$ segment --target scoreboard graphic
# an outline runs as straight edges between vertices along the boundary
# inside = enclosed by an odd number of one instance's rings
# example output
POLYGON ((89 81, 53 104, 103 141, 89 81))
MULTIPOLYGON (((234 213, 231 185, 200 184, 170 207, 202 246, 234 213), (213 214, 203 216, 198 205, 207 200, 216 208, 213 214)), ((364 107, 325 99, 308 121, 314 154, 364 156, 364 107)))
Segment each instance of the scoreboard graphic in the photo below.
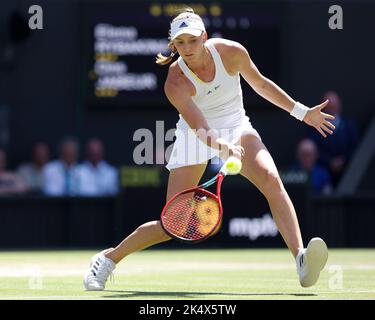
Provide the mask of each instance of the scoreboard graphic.
MULTIPOLYGON (((106 1, 94 2, 90 1, 87 5, 83 4, 83 17, 85 69, 84 73, 85 83, 85 103, 89 108, 117 108, 129 110, 165 110, 170 107, 164 93, 163 87, 169 67, 155 64, 155 56, 160 52, 165 55, 169 55, 168 42, 168 34, 170 23, 178 10, 182 5, 178 3, 130 1, 122 2, 110 2, 106 1)), ((275 81, 279 80, 280 37, 283 14, 283 8, 281 4, 273 4, 261 2, 241 2, 226 1, 222 2, 204 3, 195 2, 186 4, 203 18, 209 37, 221 37, 240 42, 248 49, 253 60, 261 72, 275 81)), ((247 105, 253 103, 256 95, 252 90, 244 90, 244 98, 247 105)))

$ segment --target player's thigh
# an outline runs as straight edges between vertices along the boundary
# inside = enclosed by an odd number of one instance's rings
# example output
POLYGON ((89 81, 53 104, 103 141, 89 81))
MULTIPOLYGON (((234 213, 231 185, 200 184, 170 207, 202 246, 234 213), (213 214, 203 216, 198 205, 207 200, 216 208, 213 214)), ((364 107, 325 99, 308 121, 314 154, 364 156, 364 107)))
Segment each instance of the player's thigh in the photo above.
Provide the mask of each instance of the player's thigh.
POLYGON ((203 164, 194 165, 173 169, 171 170, 169 176, 167 194, 167 201, 173 196, 178 193, 186 189, 192 188, 198 185, 203 174, 207 166, 207 162, 203 164))
POLYGON ((262 141, 253 135, 246 135, 241 138, 239 143, 245 150, 242 169, 240 173, 251 182, 264 194, 277 190, 283 186, 276 166, 272 157, 262 141))

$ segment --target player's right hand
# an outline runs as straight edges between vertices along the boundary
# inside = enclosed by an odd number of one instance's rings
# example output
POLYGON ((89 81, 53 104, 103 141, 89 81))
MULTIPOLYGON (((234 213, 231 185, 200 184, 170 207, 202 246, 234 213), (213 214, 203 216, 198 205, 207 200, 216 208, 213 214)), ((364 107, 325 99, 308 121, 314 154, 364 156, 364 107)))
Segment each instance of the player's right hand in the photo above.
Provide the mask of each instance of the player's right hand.
POLYGON ((241 160, 245 153, 245 149, 241 146, 231 144, 228 146, 229 150, 229 156, 234 156, 239 159, 241 160))

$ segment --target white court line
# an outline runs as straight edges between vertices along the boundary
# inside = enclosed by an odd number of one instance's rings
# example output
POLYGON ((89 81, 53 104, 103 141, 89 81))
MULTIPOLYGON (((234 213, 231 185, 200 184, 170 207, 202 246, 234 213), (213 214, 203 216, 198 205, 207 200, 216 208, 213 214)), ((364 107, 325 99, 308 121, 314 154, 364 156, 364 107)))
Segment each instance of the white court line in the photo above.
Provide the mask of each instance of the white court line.
MULTIPOLYGON (((125 275, 152 272, 161 272, 166 273, 171 271, 178 272, 199 270, 199 272, 204 271, 248 271, 256 270, 254 271, 291 270, 289 271, 295 270, 294 264, 247 263, 218 263, 214 262, 210 263, 181 263, 179 262, 175 263, 160 263, 157 265, 136 264, 129 263, 120 267, 115 270, 115 274, 121 275, 125 275)), ((34 276, 36 273, 44 277, 82 276, 87 271, 87 267, 69 268, 69 265, 64 266, 52 264, 48 265, 43 264, 37 265, 17 264, 19 265, 11 265, 4 267, 0 267, 0 277, 27 277, 34 276)), ((363 264, 361 265, 340 265, 344 271, 349 270, 375 270, 375 265, 371 264, 363 264)), ((330 265, 327 265, 325 270, 329 270, 330 265)))

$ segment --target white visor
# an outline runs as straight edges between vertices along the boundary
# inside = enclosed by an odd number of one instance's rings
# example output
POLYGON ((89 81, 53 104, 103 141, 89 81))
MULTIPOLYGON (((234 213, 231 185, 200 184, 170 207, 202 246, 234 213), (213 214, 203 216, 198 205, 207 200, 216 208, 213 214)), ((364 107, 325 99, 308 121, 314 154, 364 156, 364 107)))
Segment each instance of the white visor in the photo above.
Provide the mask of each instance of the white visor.
POLYGON ((182 34, 190 34, 194 36, 199 36, 204 32, 206 31, 203 22, 200 20, 192 18, 187 18, 183 19, 172 22, 171 27, 171 40, 175 40, 174 39, 182 34))

